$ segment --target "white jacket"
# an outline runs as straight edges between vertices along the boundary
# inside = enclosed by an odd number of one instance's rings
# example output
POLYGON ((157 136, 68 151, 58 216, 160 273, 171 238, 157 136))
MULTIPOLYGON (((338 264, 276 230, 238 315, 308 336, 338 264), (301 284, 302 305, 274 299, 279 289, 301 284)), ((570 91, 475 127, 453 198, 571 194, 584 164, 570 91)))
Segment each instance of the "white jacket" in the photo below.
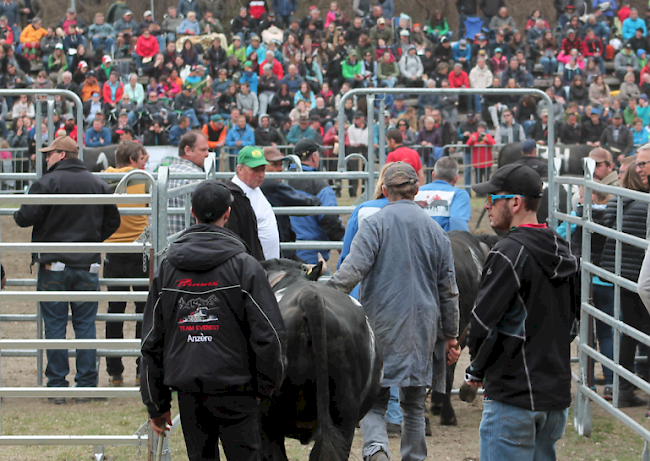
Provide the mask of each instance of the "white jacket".
POLYGON ((486 64, 483 69, 479 69, 478 65, 470 70, 469 76, 470 88, 486 88, 492 85, 493 79, 493 75, 491 71, 486 64))
POLYGON ((399 65, 401 73, 403 77, 409 79, 413 76, 421 77, 423 73, 423 67, 422 63, 420 59, 417 55, 411 56, 407 54, 404 54, 399 61, 399 65))
POLYGON ((363 129, 359 128, 354 124, 349 126, 347 131, 350 145, 356 144, 360 144, 364 146, 368 146, 368 129, 367 124, 363 129))

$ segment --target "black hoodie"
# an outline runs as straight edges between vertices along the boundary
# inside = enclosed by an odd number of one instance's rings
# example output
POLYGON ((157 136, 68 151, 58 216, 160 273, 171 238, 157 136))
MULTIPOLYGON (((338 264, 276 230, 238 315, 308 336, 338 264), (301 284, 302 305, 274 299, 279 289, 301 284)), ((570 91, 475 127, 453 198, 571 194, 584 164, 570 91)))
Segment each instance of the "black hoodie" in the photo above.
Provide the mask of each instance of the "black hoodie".
POLYGON ((579 304, 577 282, 578 260, 571 254, 569 244, 551 229, 538 227, 519 227, 514 229, 490 251, 484 269, 475 307, 470 318, 467 342, 472 360, 468 373, 484 379, 485 394, 493 400, 534 411, 552 411, 566 409, 571 403, 571 381, 570 354, 571 332, 579 304))
POLYGON ((142 397, 151 417, 157 417, 169 410, 171 403, 171 389, 187 392, 214 394, 227 391, 252 389, 258 396, 269 396, 280 386, 284 373, 283 345, 286 341, 285 326, 264 270, 256 260, 246 252, 246 247, 236 235, 225 228, 207 224, 199 224, 189 228, 171 245, 167 257, 163 260, 153 281, 144 311, 142 351, 143 380, 141 386, 142 397))

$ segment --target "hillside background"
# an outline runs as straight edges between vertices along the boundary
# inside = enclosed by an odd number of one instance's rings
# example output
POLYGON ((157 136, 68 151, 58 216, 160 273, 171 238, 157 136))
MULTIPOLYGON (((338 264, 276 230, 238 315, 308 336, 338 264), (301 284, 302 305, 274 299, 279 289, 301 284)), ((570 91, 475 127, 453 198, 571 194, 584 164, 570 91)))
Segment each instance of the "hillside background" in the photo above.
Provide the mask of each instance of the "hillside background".
MULTIPOLYGON (((415 22, 425 23, 428 8, 430 15, 436 9, 441 10, 448 20, 450 29, 457 30, 458 18, 455 0, 394 0, 396 14, 403 11, 413 17, 415 22)), ((555 11, 552 0, 506 0, 506 5, 517 23, 522 25, 534 9, 540 9, 551 25, 555 25, 555 11)), ((54 25, 65 16, 65 10, 70 7, 70 0, 45 0, 44 26, 54 25)), ((96 11, 106 12, 113 1, 99 0, 84 0, 76 2, 76 7, 79 15, 90 24, 96 11)), ((315 0, 309 1, 299 0, 298 18, 301 18, 307 14, 310 5, 316 5, 321 9, 323 18, 329 8, 330 0, 315 0)), ((143 12, 151 8, 151 0, 127 0, 127 4, 131 7, 136 21, 141 22, 143 12)), ((154 0, 154 10, 155 20, 161 21, 169 6, 178 4, 178 0, 154 0)), ((249 3, 244 0, 226 0, 230 15, 223 20, 223 26, 229 30, 229 22, 241 6, 249 3)), ((639 9, 641 17, 644 17, 648 2, 643 0, 631 0, 631 5, 639 9)), ((348 18, 353 17, 351 7, 352 1, 339 0, 339 4, 345 12, 348 18)), ((266 1, 271 8, 271 0, 266 1)), ((592 0, 587 0, 590 5, 592 0)))

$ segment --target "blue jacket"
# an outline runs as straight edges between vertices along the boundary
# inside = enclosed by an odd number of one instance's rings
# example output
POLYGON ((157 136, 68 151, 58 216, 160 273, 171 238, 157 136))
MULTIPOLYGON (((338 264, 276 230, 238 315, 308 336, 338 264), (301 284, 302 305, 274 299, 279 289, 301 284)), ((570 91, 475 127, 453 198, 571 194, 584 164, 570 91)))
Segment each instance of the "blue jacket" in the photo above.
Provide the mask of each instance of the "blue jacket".
POLYGON ((470 197, 467 191, 455 187, 445 181, 440 180, 436 180, 419 188, 420 192, 427 191, 439 191, 454 192, 453 197, 449 209, 448 216, 431 216, 446 231, 458 230, 469 231, 468 224, 471 213, 470 197))
POLYGON ((247 124, 243 130, 236 126, 232 128, 227 131, 226 142, 226 146, 235 147, 235 149, 230 150, 230 155, 238 155, 240 148, 246 146, 255 144, 254 132, 248 124, 247 124), (237 141, 242 141, 241 145, 237 148, 236 144, 237 141))
POLYGON ((85 133, 84 144, 88 147, 104 147, 110 145, 112 137, 110 131, 107 127, 103 127, 101 131, 97 132, 92 126, 85 133), (103 140, 103 144, 100 140, 101 137, 103 140))
POLYGON ((387 21, 391 21, 394 15, 395 9, 394 3, 393 0, 385 0, 381 1, 377 1, 377 5, 382 7, 383 12, 383 16, 387 21))
POLYGON ((253 48, 252 44, 246 48, 246 57, 248 58, 250 54, 254 51, 257 52, 258 60, 259 63, 263 62, 266 58, 266 53, 267 49, 265 45, 261 43, 257 49, 253 48))
POLYGON ((592 8, 593 10, 597 9, 600 4, 605 2, 610 3, 610 5, 608 9, 602 12, 603 16, 613 17, 614 13, 616 12, 618 8, 616 3, 615 0, 593 0, 592 4, 592 8))
MULTIPOLYGON (((292 229, 296 235, 296 241, 326 241, 331 240, 323 227, 327 222, 336 229, 336 233, 340 232, 339 240, 343 235, 343 226, 338 217, 335 222, 335 216, 319 215, 311 215, 309 216, 290 216, 292 229)), ((316 195, 320 200, 322 206, 337 206, 337 200, 333 189, 329 186, 317 186, 318 188, 316 195)), ((329 260, 329 251, 317 250, 297 250, 296 255, 309 264, 318 264, 318 253, 320 252, 325 260, 329 260)), ((290 180, 288 184, 296 190, 302 192, 309 196, 314 196, 307 191, 302 190, 300 186, 304 186, 309 189, 313 184, 306 180, 290 180)), ((313 167, 302 165, 303 171, 316 171, 313 167)))
POLYGON ((292 79, 289 74, 286 74, 281 81, 280 79, 280 84, 287 84, 290 93, 294 94, 300 91, 300 86, 304 79, 300 75, 296 74, 294 78, 292 79))
POLYGON ((177 28, 177 34, 186 34, 186 31, 193 31, 195 35, 200 35, 201 31, 198 19, 193 22, 186 18, 181 23, 177 28))
POLYGON ((196 18, 197 22, 202 19, 201 14, 200 6, 198 0, 194 0, 191 2, 187 0, 179 0, 177 7, 177 11, 180 16, 187 17, 187 12, 194 11, 196 14, 196 18))
POLYGON ((457 43, 452 47, 453 53, 453 57, 454 61, 458 62, 460 57, 464 57, 468 61, 470 61, 471 57, 471 48, 468 44, 464 50, 461 49, 459 43, 457 43))
POLYGON ((292 126, 289 132, 286 137, 287 142, 291 144, 296 144, 300 139, 307 138, 314 141, 315 133, 314 129, 309 126, 303 132, 298 124, 292 126))
POLYGON ((643 29, 643 37, 647 36, 647 30, 646 25, 644 20, 639 17, 635 20, 632 20, 630 17, 623 21, 622 28, 622 34, 624 39, 628 40, 634 37, 636 30, 639 28, 643 29))
POLYGON ((284 16, 288 16, 291 14, 296 12, 297 8, 297 0, 273 0, 272 3, 273 11, 278 15, 284 16))
POLYGON ((169 144, 172 146, 179 146, 180 140, 183 135, 189 131, 189 127, 184 130, 178 125, 174 125, 169 131, 169 144))
MULTIPOLYGON (((7 18, 7 24, 9 27, 20 24, 20 15, 17 3, 14 1, 12 1, 7 5, 4 1, 0 3, 0 16, 5 15, 7 18)), ((18 43, 20 37, 14 37, 14 42, 18 43)))
POLYGON ((240 84, 244 82, 248 82, 250 86, 250 91, 253 93, 257 94, 258 92, 258 76, 255 72, 251 71, 249 72, 243 72, 240 78, 240 84))
MULTIPOLYGON (((348 221, 345 234, 343 241, 343 247, 340 253, 337 269, 339 268, 349 253, 351 247, 352 241, 358 230, 360 222, 367 217, 377 212, 389 203, 389 201, 386 197, 375 200, 373 200, 362 203, 353 211, 348 221)), ((358 299, 359 289, 359 284, 349 294, 356 299, 358 299)))

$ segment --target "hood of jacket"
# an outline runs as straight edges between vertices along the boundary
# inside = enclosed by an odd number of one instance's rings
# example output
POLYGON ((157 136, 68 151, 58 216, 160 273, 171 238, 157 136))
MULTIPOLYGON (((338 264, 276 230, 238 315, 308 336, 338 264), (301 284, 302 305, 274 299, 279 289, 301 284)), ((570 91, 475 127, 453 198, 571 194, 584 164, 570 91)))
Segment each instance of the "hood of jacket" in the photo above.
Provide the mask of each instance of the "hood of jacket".
POLYGON ((525 246, 549 279, 561 279, 573 276, 578 271, 578 262, 576 257, 571 253, 569 243, 563 239, 553 230, 549 228, 518 227, 510 231, 509 237, 521 244, 525 246))
POLYGON ((246 247, 239 237, 231 231, 222 227, 209 224, 197 224, 188 229, 170 246, 167 257, 168 261, 179 270, 197 272, 203 272, 208 271, 220 265, 237 254, 246 252, 246 247))

